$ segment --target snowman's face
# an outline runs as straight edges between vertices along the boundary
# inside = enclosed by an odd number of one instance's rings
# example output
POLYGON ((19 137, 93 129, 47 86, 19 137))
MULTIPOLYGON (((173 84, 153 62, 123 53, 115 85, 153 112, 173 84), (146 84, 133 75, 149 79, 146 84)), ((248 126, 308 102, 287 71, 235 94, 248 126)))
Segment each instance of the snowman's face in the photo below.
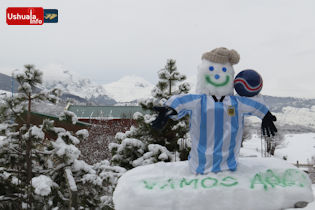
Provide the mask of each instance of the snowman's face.
POLYGON ((197 88, 196 92, 200 94, 204 94, 220 96, 229 95, 233 95, 234 89, 233 83, 234 77, 234 70, 231 64, 229 63, 223 64, 211 62, 207 60, 203 59, 201 64, 199 65, 198 70, 197 88))

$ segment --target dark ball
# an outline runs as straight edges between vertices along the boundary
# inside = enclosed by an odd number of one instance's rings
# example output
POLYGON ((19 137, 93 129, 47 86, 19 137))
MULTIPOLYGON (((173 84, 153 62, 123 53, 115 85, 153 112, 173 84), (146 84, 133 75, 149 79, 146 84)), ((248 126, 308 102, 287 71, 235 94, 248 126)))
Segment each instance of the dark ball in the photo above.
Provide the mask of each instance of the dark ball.
POLYGON ((234 87, 237 93, 241 96, 252 97, 258 94, 261 90, 263 85, 263 81, 261 76, 255 70, 247 69, 248 70, 244 70, 237 74, 234 80, 234 87))

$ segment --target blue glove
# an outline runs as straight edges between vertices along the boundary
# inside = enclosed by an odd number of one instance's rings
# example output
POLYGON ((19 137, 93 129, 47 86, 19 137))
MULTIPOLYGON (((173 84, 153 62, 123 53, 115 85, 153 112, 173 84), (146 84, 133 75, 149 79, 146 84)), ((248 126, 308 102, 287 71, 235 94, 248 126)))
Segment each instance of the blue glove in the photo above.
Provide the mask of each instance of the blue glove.
POLYGON ((158 130, 163 130, 168 120, 171 115, 176 115, 177 113, 173 108, 169 107, 153 107, 155 111, 157 111, 159 113, 157 117, 151 124, 153 129, 158 130))

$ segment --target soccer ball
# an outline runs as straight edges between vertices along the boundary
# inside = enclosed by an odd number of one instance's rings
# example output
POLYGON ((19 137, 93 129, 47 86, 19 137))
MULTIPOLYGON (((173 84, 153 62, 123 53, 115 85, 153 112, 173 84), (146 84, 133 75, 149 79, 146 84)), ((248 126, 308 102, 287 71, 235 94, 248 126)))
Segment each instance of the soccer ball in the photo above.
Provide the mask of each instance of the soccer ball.
POLYGON ((260 75, 255 70, 247 69, 248 70, 244 70, 237 74, 237 75, 234 80, 234 87, 237 93, 241 96, 252 97, 258 94, 261 90, 263 85, 263 81, 260 75))

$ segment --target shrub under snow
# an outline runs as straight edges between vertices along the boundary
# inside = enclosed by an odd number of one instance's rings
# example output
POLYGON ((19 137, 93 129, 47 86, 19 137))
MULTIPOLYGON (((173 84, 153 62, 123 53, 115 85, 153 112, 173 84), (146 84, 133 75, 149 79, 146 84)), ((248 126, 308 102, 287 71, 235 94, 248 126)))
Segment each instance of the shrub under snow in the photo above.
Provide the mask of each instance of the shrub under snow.
POLYGON ((53 186, 53 182, 50 177, 44 175, 40 175, 40 176, 32 178, 32 186, 34 187, 35 191, 35 193, 42 196, 46 196, 50 194, 51 192, 51 187, 53 186))

